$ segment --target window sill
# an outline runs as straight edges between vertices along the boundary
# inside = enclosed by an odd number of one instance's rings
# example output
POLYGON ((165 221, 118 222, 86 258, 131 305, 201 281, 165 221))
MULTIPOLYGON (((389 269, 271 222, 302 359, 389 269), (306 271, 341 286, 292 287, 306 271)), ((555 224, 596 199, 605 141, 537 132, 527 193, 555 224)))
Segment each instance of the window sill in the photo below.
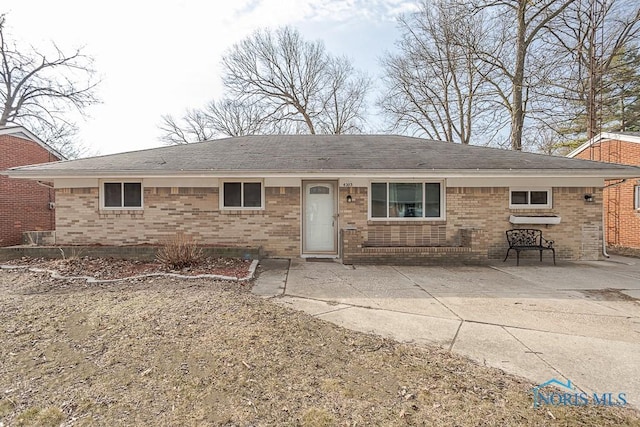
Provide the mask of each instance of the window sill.
POLYGON ((434 219, 427 219, 423 218, 415 219, 410 219, 402 218, 397 220, 381 219, 369 219, 367 222, 368 225, 391 225, 404 226, 427 225, 446 225, 446 221, 440 218, 434 219))
POLYGON ((221 215, 263 215, 265 214, 265 210, 263 209, 222 209, 219 211, 221 215))
POLYGON ((100 209, 98 212, 100 218, 116 218, 126 216, 133 218, 142 218, 144 215, 144 209, 100 209))
POLYGON ((509 208, 511 210, 537 210, 548 209, 552 209, 552 206, 548 205, 510 205, 509 208))

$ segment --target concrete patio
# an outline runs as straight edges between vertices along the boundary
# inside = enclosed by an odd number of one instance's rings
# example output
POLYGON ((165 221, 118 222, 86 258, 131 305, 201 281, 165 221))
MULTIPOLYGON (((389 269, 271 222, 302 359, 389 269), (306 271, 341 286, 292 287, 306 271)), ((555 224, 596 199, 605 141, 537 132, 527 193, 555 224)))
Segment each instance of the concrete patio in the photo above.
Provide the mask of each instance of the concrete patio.
POLYGON ((555 266, 526 259, 518 268, 511 262, 482 266, 434 267, 348 266, 333 262, 316 262, 300 260, 267 259, 262 261, 262 272, 253 289, 254 293, 346 328, 422 345, 436 345, 486 364, 529 379, 535 383, 542 383, 552 378, 572 381, 580 391, 590 393, 625 393, 630 404, 640 408, 640 259, 613 257, 608 261, 565 263, 555 266))

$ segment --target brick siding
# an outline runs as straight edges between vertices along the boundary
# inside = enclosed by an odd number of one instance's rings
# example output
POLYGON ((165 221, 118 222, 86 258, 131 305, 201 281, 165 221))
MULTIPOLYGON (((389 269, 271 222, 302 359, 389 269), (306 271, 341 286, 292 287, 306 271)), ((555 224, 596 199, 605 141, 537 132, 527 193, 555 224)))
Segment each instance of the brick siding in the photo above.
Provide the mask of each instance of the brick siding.
MULTIPOLYGON (((38 184, 34 181, 22 179, 10 179, 6 176, 0 174, 0 246, 18 245, 22 243, 22 233, 28 231, 54 230, 55 226, 54 211, 49 208, 49 202, 55 202, 54 191, 38 184)), ((0 170, 5 170, 12 167, 49 162, 58 160, 53 154, 35 142, 9 135, 0 135, 0 170)))
POLYGON ((262 246, 266 256, 291 256, 296 257, 300 255, 300 189, 292 187, 265 187, 265 210, 234 211, 219 210, 218 188, 144 188, 144 210, 99 210, 99 188, 56 189, 57 202, 56 213, 57 218, 56 245, 78 245, 93 244, 116 245, 162 244, 177 233, 183 233, 193 238, 198 244, 213 245, 262 246))
MULTIPOLYGON (((606 218, 606 227, 607 245, 622 248, 640 249, 640 211, 635 209, 634 188, 638 183, 633 179, 622 184, 604 189, 604 210, 606 218)), ((578 158, 630 165, 640 166, 640 144, 623 141, 605 141, 584 150, 575 157, 578 158)), ((606 184, 613 184, 618 181, 613 181, 606 184)))
MULTIPOLYGON (((509 210, 508 188, 448 188, 446 192, 446 220, 409 222, 368 221, 367 187, 340 188, 339 195, 340 252, 345 262, 428 263, 467 262, 475 263, 504 257, 507 249, 505 229, 518 228, 508 222, 509 214, 534 215, 556 214, 563 218, 559 225, 532 227, 542 229, 545 237, 556 241, 558 259, 598 259, 600 255, 602 198, 599 188, 553 188, 553 209, 509 210), (595 202, 589 204, 583 200, 586 193, 595 195, 595 202), (352 196, 353 203, 345 203, 347 194, 352 196)), ((161 244, 179 231, 192 236, 197 243, 211 245, 261 246, 266 256, 296 257, 300 255, 301 205, 300 187, 265 187, 265 210, 235 211, 219 210, 218 188, 144 188, 144 210, 100 210, 98 188, 57 189, 57 218, 56 245, 84 245, 93 244, 118 245, 161 244)))
MULTIPOLYGON (((343 259, 357 263, 379 263, 384 262, 415 263, 478 262, 503 258, 508 248, 504 231, 514 228, 541 228, 545 238, 554 240, 558 259, 573 260, 598 260, 601 255, 602 194, 600 189, 590 187, 582 188, 554 188, 552 196, 553 204, 552 209, 509 209, 509 189, 504 187, 488 188, 462 188, 455 187, 446 189, 446 221, 425 221, 401 223, 390 221, 367 221, 366 188, 342 189, 341 197, 351 194, 355 202, 350 204, 348 212, 342 211, 343 226, 348 228, 343 232, 341 246, 343 259), (557 215, 561 217, 561 223, 557 225, 512 225, 508 218, 512 215, 557 215), (584 200, 584 194, 593 194, 596 201, 589 203, 584 200)), ((522 253, 524 258, 537 256, 537 252, 522 253)))

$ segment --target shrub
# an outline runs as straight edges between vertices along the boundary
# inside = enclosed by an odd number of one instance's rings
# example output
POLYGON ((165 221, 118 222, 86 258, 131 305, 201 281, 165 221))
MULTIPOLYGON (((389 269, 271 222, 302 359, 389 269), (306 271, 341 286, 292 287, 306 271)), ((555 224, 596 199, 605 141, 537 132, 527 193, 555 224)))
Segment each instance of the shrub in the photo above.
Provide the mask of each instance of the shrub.
POLYGON ((202 249, 196 245, 193 239, 181 233, 176 235, 170 240, 165 243, 158 251, 156 255, 156 259, 167 268, 174 270, 178 270, 196 265, 202 261, 204 257, 202 249))

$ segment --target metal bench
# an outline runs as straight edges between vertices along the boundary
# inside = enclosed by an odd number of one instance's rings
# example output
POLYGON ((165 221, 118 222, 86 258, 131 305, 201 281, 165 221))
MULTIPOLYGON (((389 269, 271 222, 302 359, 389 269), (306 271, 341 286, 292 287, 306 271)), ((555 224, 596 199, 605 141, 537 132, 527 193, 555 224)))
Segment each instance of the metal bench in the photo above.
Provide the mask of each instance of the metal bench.
POLYGON ((555 250, 553 247, 554 242, 543 238, 541 230, 535 229, 514 229, 506 231, 506 235, 509 245, 504 261, 505 263, 512 249, 516 251, 517 263, 519 267, 519 259, 520 251, 534 250, 540 252, 540 261, 542 261, 542 252, 548 250, 552 252, 554 265, 556 265, 555 254, 555 250))

